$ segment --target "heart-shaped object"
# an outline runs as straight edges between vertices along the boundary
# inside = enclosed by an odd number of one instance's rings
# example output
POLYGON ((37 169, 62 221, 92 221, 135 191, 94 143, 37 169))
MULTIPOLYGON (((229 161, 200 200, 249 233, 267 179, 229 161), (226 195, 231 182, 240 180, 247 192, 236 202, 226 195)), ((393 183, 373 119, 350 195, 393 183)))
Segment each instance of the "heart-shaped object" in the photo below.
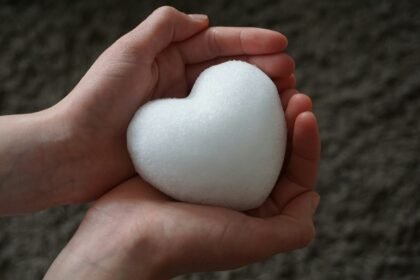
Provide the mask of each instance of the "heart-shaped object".
POLYGON ((127 134, 128 149, 136 170, 143 178, 165 194, 180 201, 226 207, 242 211, 260 206, 269 195, 278 177, 283 162, 287 135, 284 114, 276 87, 269 77, 255 66, 241 61, 230 61, 205 69, 197 79, 189 96, 183 99, 164 99, 148 102, 137 111, 129 126, 127 134))

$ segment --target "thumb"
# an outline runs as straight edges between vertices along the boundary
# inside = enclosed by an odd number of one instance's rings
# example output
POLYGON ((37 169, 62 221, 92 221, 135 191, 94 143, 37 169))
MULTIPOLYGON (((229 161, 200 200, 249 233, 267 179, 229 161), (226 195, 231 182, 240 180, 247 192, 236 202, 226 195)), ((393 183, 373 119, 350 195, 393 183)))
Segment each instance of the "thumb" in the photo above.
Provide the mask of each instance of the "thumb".
POLYGON ((163 6, 154 11, 151 15, 133 30, 126 35, 133 48, 139 50, 144 58, 148 58, 152 59, 172 42, 178 42, 187 39, 204 29, 208 26, 208 17, 205 15, 187 15, 170 6, 163 6))
POLYGON ((297 220, 301 221, 305 221, 312 220, 312 216, 313 216, 319 204, 320 196, 316 193, 312 191, 308 191, 298 196, 287 204, 283 210, 281 214, 287 215, 297 220))
POLYGON ((319 202, 319 195, 312 191, 308 191, 299 195, 287 204, 279 215, 264 219, 264 222, 260 228, 260 232, 272 237, 268 238, 260 238, 259 246, 264 254, 269 255, 305 247, 312 241, 315 235, 315 230, 312 219, 319 202))

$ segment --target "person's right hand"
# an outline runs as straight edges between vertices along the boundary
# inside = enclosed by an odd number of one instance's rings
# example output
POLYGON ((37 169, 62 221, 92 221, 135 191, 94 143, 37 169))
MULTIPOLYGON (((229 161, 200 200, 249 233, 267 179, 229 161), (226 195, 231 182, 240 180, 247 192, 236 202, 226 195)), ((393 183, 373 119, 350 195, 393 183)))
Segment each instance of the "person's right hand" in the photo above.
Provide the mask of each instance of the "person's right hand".
POLYGON ((224 208, 199 205, 179 202, 169 198, 145 182, 139 177, 135 177, 121 184, 99 199, 88 212, 77 232, 49 270, 46 279, 66 279, 64 275, 72 275, 72 279, 115 279, 115 274, 121 279, 165 279, 181 274, 200 271, 227 270, 264 259, 274 254, 304 247, 313 239, 315 233, 312 218, 319 201, 319 195, 313 191, 320 155, 320 143, 316 119, 311 110, 311 103, 308 97, 293 90, 288 90, 281 95, 282 102, 286 109, 286 119, 289 130, 289 142, 287 158, 277 184, 265 204, 257 209, 243 213, 224 208))
POLYGON ((67 130, 68 140, 65 149, 57 153, 65 156, 57 166, 58 171, 50 174, 52 183, 51 192, 54 196, 53 200, 59 204, 87 202, 96 199, 113 187, 135 174, 126 146, 126 131, 130 120, 139 106, 152 99, 166 97, 185 97, 197 77, 205 68, 229 59, 238 59, 245 60, 256 65, 272 78, 281 90, 294 87, 294 64, 292 59, 283 52, 287 44, 286 37, 277 32, 255 28, 219 27, 208 28, 208 18, 202 15, 187 15, 169 7, 163 7, 158 9, 136 28, 119 39, 101 55, 70 94, 57 105, 49 110, 58 128, 67 130))

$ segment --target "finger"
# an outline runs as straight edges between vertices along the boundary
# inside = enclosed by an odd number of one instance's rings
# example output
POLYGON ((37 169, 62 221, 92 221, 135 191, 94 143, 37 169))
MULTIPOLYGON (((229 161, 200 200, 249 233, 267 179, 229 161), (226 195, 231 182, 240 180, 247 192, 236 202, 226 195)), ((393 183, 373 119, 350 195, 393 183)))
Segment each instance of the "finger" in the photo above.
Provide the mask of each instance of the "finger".
POLYGON ((178 42, 186 39, 194 35, 208 26, 208 18, 204 15, 188 15, 181 12, 172 7, 166 6, 157 9, 145 20, 133 30, 124 36, 123 40, 126 40, 131 43, 132 47, 137 50, 145 59, 148 58, 152 59, 172 42, 178 42))
POLYGON ((292 148, 289 165, 287 167, 285 176, 296 183, 302 185, 308 189, 312 189, 315 183, 319 160, 320 158, 320 142, 318 129, 316 119, 312 112, 304 112, 298 116, 295 122, 292 144, 292 148))
POLYGON ((178 44, 178 49, 185 63, 189 64, 202 62, 222 56, 255 55, 277 53, 283 51, 287 45, 287 38, 280 33, 270 30, 246 27, 211 27, 187 41, 178 44))
POLYGON ((271 195, 272 199, 277 205, 280 210, 284 208, 292 199, 305 192, 312 189, 315 183, 320 155, 320 143, 317 124, 315 117, 312 112, 303 112, 297 118, 295 124, 294 133, 292 139, 292 149, 289 160, 285 166, 285 170, 281 176, 271 195))
POLYGON ((294 125, 295 127, 295 121, 298 115, 303 112, 312 110, 312 102, 310 98, 306 95, 301 93, 292 94, 292 95, 290 99, 286 108, 285 115, 288 131, 288 135, 291 136, 293 135, 294 125))
POLYGON ((274 254, 288 251, 304 247, 313 239, 315 232, 312 220, 312 217, 317 207, 319 200, 319 195, 311 191, 307 191, 291 200, 282 213, 273 217, 265 218, 253 218, 242 221, 242 230, 247 232, 247 244, 246 249, 252 250, 254 256, 258 256, 260 258, 267 257, 274 254))
POLYGON ((306 245, 312 240, 314 231, 310 220, 300 221, 294 218, 283 215, 269 218, 259 218, 251 217, 243 218, 234 223, 232 222, 222 235, 222 238, 218 238, 218 245, 214 254, 212 251, 214 247, 207 249, 210 255, 219 255, 219 259, 224 259, 223 265, 215 268, 219 270, 222 269, 229 269, 255 262, 260 261, 275 254, 301 248, 306 245))
POLYGON ((280 211, 277 205, 270 195, 264 202, 262 205, 257 208, 246 211, 244 213, 250 216, 263 218, 270 217, 277 215, 281 212, 280 211))
POLYGON ((291 89, 286 90, 283 92, 281 92, 280 96, 283 108, 285 110, 287 109, 289 102, 292 96, 296 95, 298 92, 298 90, 293 88, 291 89))
POLYGON ((296 79, 294 74, 292 74, 287 77, 288 78, 275 79, 274 82, 276 85, 278 91, 281 92, 282 92, 288 89, 294 89, 296 86, 296 79))
MULTIPOLYGON (((287 136, 287 147, 292 147, 293 132, 296 118, 300 114, 306 111, 312 111, 312 102, 310 98, 306 95, 301 93, 292 93, 285 110, 285 115, 287 130, 288 131, 287 136)), ((287 166, 290 156, 291 150, 290 148, 286 150, 284 166, 287 166)))
POLYGON ((277 252, 281 252, 288 251, 305 247, 312 241, 315 235, 315 230, 312 219, 319 203, 319 196, 317 193, 310 191, 311 192, 306 192, 296 197, 288 203, 281 214, 277 216, 267 219, 272 221, 273 230, 278 231, 277 238, 272 240, 272 245, 277 252))
POLYGON ((245 61, 254 65, 261 69, 264 72, 273 79, 280 78, 288 78, 294 71, 294 61, 289 55, 282 53, 278 54, 274 54, 253 56, 239 56, 221 57, 217 58, 201 63, 193 64, 188 66, 187 70, 187 78, 189 86, 192 86, 199 74, 207 68, 220 63, 231 60, 240 60, 245 61))
POLYGON ((312 218, 318 206, 320 198, 319 194, 313 191, 308 191, 301 194, 289 202, 284 208, 281 213, 281 215, 285 215, 293 218, 299 221, 308 221, 312 220, 312 218))

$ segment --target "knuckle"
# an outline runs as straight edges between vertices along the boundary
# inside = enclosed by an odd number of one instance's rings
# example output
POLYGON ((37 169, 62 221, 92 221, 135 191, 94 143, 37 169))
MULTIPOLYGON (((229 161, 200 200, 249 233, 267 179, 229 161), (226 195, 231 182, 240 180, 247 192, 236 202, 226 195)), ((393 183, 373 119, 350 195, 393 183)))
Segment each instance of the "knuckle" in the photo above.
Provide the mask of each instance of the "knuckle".
POLYGON ((219 56, 221 52, 220 47, 217 40, 218 34, 218 32, 216 28, 209 28, 208 31, 207 40, 209 48, 211 53, 213 53, 215 57, 219 56))
POLYGON ((170 6, 164 6, 159 8, 153 13, 152 17, 153 27, 151 27, 157 30, 171 30, 172 33, 173 26, 175 22, 178 19, 181 12, 170 6))
POLYGON ((162 6, 155 10, 154 14, 159 16, 163 18, 169 18, 174 15, 180 12, 172 6, 162 6))
POLYGON ((127 33, 121 37, 107 50, 114 58, 118 58, 120 61, 125 62, 138 61, 145 62, 149 59, 144 55, 145 44, 141 41, 138 40, 136 36, 131 33, 127 33))

